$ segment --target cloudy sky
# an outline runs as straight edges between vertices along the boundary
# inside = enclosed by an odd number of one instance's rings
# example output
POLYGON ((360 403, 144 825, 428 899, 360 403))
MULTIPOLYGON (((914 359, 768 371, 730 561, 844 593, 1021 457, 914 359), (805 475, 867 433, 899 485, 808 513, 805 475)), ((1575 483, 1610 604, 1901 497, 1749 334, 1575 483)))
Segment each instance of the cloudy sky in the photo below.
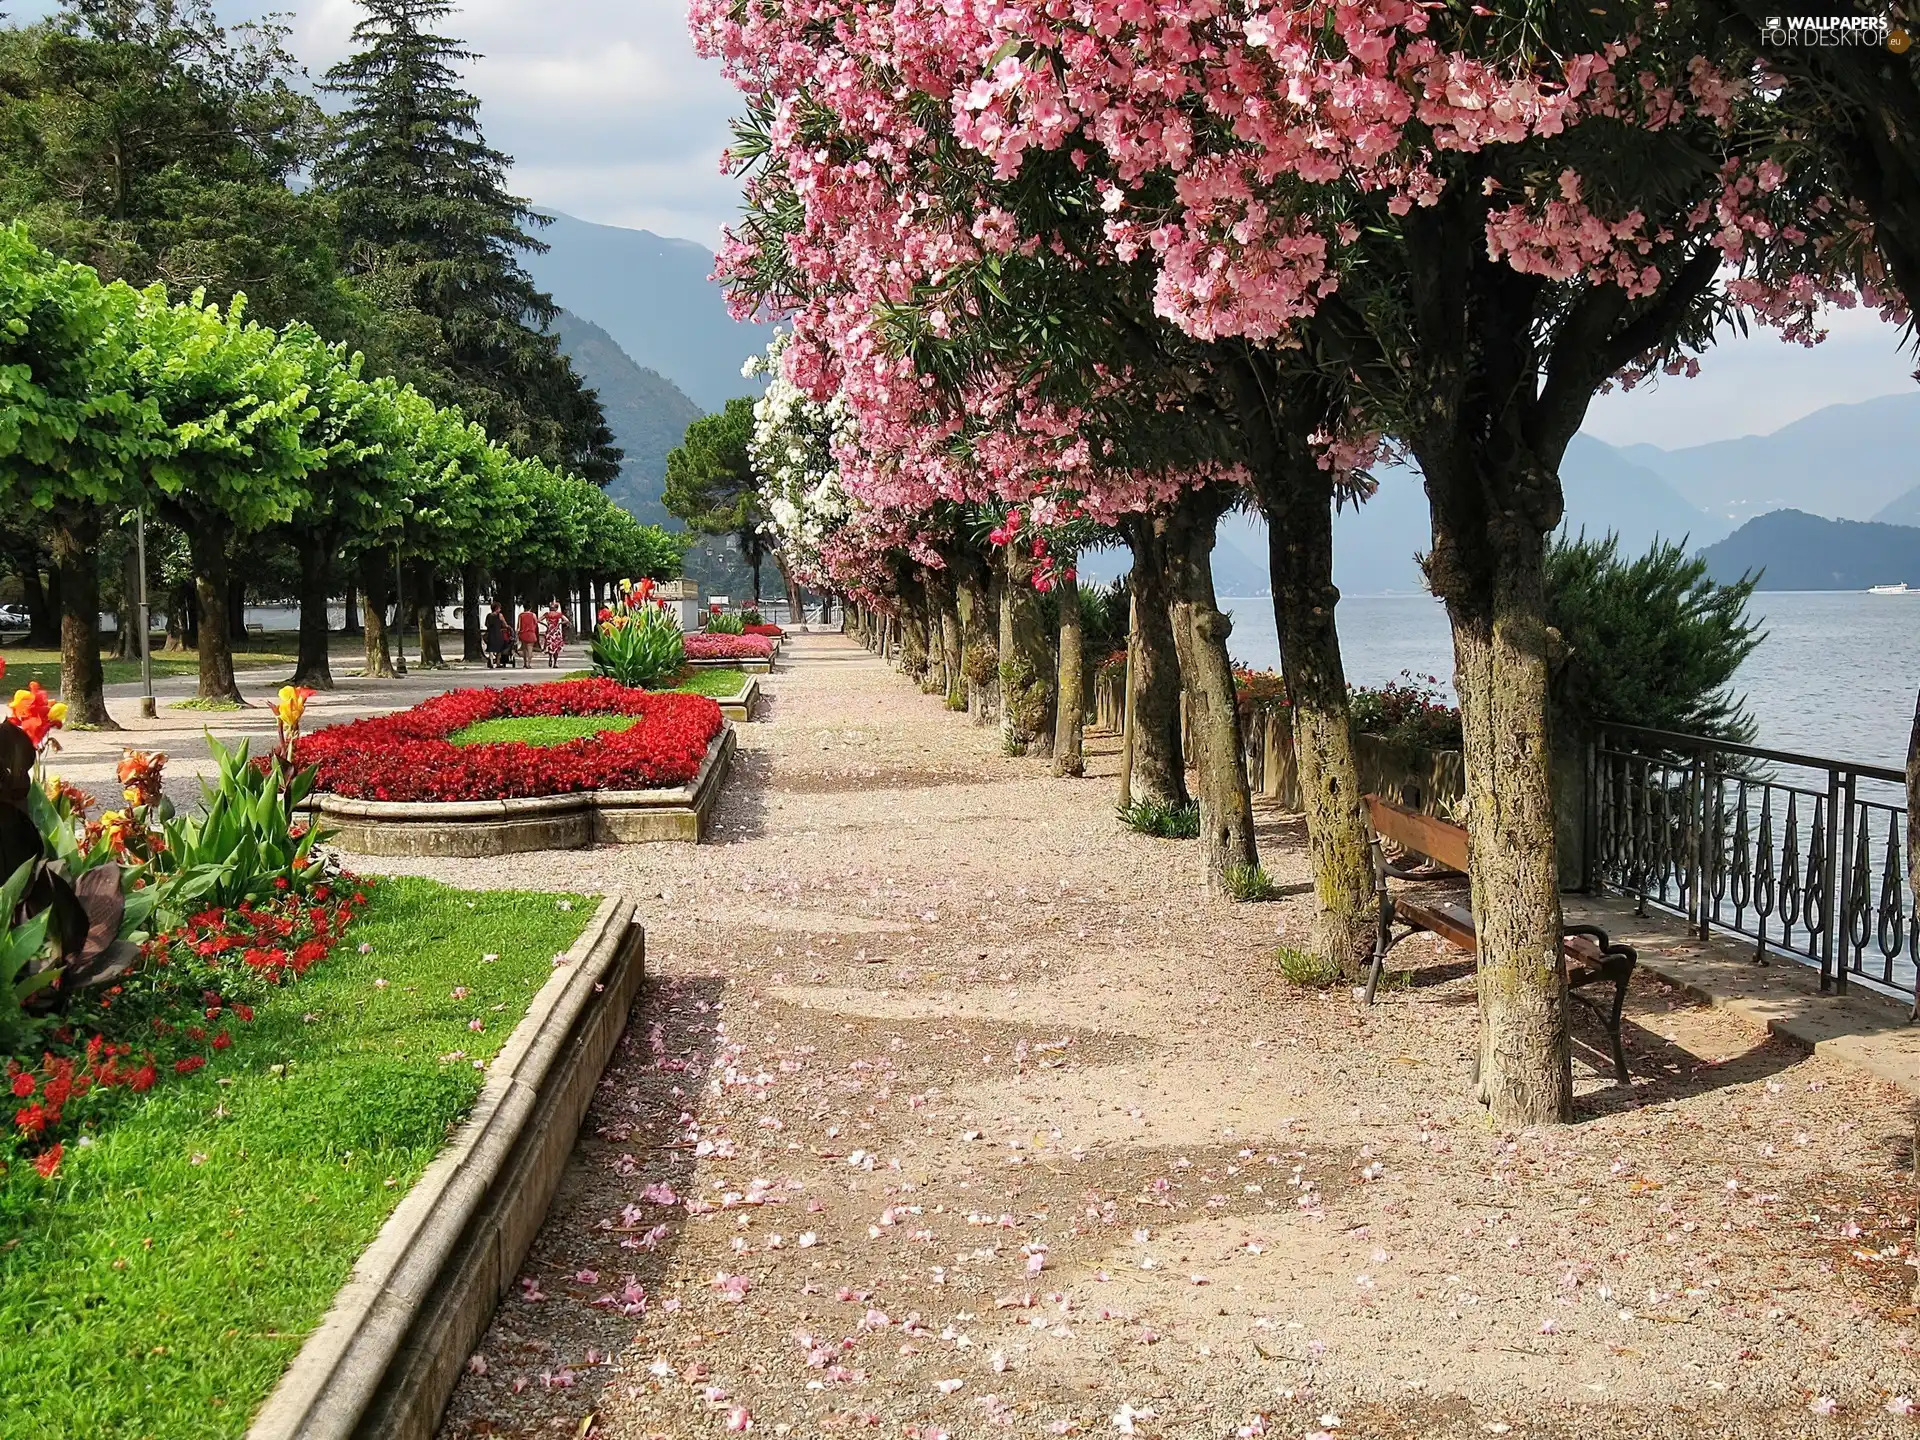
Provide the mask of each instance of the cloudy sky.
MULTIPOLYGON (((696 58, 684 26, 685 0, 469 0, 447 25, 481 54, 468 79, 484 103, 483 122, 491 142, 517 158, 513 184, 539 205, 601 223, 639 228, 712 246, 737 205, 737 188, 717 170, 735 97, 714 64, 696 58)), ((1916 361, 1900 352, 1894 332, 1868 315, 1837 316, 1830 340, 1811 351, 1784 345, 1772 334, 1728 341, 1709 356, 1702 376, 1596 399, 1587 428, 1610 443, 1649 442, 1670 448, 1777 428, 1822 406, 1911 390, 1916 361)), ((277 0, 292 11, 293 49, 314 76, 344 54, 358 9, 350 0, 277 0)), ((234 20, 259 11, 244 0, 216 0, 223 14, 234 20)), ((36 0, 12 8, 20 17, 35 11, 36 0)))

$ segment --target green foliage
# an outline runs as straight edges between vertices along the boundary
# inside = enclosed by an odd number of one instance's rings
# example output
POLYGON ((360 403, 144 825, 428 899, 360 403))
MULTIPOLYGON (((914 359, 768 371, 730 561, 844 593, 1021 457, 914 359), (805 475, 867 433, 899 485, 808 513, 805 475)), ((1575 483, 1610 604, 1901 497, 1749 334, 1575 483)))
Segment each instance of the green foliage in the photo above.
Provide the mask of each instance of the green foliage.
POLYGON ((1430 749, 1458 749, 1462 743, 1460 712, 1443 696, 1437 677, 1402 672, 1401 681, 1377 688, 1349 688, 1349 709, 1353 731, 1398 743, 1430 749))
POLYGON ((1155 800, 1141 799, 1119 809, 1117 813, 1122 822, 1139 833, 1161 838, 1192 839, 1199 836, 1200 814, 1198 804, 1175 805, 1155 800))
POLYGON ((545 248, 528 232, 550 222, 505 188, 509 157, 487 145, 479 123, 479 100, 463 85, 461 70, 474 58, 458 41, 433 32, 454 7, 445 0, 363 0, 364 15, 352 31, 356 52, 329 70, 324 88, 345 102, 333 126, 331 147, 316 168, 317 189, 336 209, 352 287, 388 317, 398 339, 391 355, 404 378, 444 405, 456 405, 513 452, 605 482, 617 473, 620 459, 596 396, 583 385, 548 328, 558 312, 551 298, 536 288, 519 257, 545 248))
POLYGON ((719 413, 701 417, 689 425, 681 445, 668 454, 663 502, 668 512, 684 521, 695 534, 733 538, 754 574, 755 597, 758 601, 760 566, 771 551, 771 541, 762 528, 766 518, 761 506, 759 482, 749 454, 754 431, 754 402, 748 397, 735 397, 719 413))
POLYGON ((449 743, 459 746, 504 743, 521 743, 537 747, 555 746, 604 732, 626 730, 639 723, 642 717, 613 715, 503 717, 476 722, 448 736, 449 743))
POLYGON ((747 622, 742 614, 735 613, 710 613, 702 617, 702 629, 711 634, 744 635, 747 622))
POLYGON ((678 674, 685 664, 684 640, 677 619, 666 611, 643 604, 627 614, 619 614, 598 628, 590 651, 595 672, 625 685, 658 688, 667 678, 678 674))
POLYGON ((1257 864, 1252 865, 1233 863, 1228 866, 1226 876, 1229 892, 1234 900, 1241 902, 1257 902, 1274 898, 1275 886, 1267 872, 1257 864))
POLYGON ((160 880, 163 911, 169 924, 199 910, 267 899, 284 889, 304 886, 325 874, 310 852, 327 836, 315 826, 300 824, 296 813, 315 783, 312 769, 289 775, 278 757, 263 767, 251 761, 247 741, 230 750, 209 734, 207 742, 219 770, 213 785, 202 780, 202 813, 176 816, 163 826, 166 843, 152 862, 160 880))
POLYGON ((0 1178, 0 1435, 147 1436, 162 1440, 238 1436, 327 1308, 362 1250, 470 1109, 493 1059, 552 970, 552 957, 577 941, 593 911, 582 897, 456 890, 419 879, 383 880, 342 944, 300 980, 260 1002, 254 1022, 232 1027, 232 1045, 197 1075, 167 1077, 149 1094, 114 1114, 87 1147, 70 1146, 54 1182, 21 1163, 0 1178))
POLYGON ((1345 978, 1341 967, 1334 961, 1318 953, 1282 946, 1277 949, 1276 957, 1283 979, 1297 988, 1323 990, 1337 986, 1345 978))
POLYGON ((744 624, 759 625, 763 623, 761 610, 751 607, 739 611, 740 617, 744 624))
POLYGON ((1729 686, 1737 670, 1765 637, 1745 609, 1759 578, 1755 575, 1725 586, 1708 578, 1706 562, 1677 543, 1657 542, 1644 557, 1622 560, 1616 536, 1597 539, 1557 537, 1548 550, 1546 616, 1564 643, 1565 658, 1555 674, 1553 700, 1561 725, 1575 732, 1585 723, 1610 721, 1749 743, 1755 736, 1755 724, 1729 686))

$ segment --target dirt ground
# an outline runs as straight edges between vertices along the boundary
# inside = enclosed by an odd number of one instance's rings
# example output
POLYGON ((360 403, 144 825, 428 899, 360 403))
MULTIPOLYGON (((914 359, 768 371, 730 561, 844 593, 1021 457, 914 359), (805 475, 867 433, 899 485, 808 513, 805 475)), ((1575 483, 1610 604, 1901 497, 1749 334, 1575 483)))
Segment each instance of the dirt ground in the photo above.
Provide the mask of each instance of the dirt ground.
POLYGON ((1417 972, 1368 1011, 1346 989, 1303 993, 1281 980, 1272 952, 1310 932, 1298 822, 1265 815, 1262 855, 1284 898, 1245 906, 1202 899, 1192 846, 1132 835, 1113 818, 1115 743, 1095 737, 1089 780, 1054 780, 842 638, 797 639, 744 743, 710 842, 405 867, 463 883, 632 891, 649 924, 648 982, 535 1250, 469 1366, 442 1435, 893 1437, 1104 1436, 1785 1436, 1917 1433, 1903 1412, 1920 1391, 1912 1285, 1912 1112, 1900 1093, 1641 981, 1628 1007, 1633 1087, 1613 1086, 1599 1027, 1577 1016, 1578 1124, 1545 1132, 1494 1131, 1467 1095, 1476 1019, 1470 965, 1438 942, 1412 941, 1395 954, 1417 972))

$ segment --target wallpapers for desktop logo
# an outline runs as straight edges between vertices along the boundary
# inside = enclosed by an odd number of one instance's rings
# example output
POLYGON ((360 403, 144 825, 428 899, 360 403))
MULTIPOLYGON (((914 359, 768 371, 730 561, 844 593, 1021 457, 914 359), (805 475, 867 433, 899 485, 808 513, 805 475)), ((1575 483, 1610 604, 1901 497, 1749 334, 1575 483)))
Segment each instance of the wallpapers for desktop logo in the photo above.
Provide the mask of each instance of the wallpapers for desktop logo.
POLYGON ((1889 15, 1836 14, 1768 16, 1763 24, 1763 40, 1767 45, 1833 48, 1886 48, 1897 54, 1905 54, 1913 42, 1909 32, 1889 15))

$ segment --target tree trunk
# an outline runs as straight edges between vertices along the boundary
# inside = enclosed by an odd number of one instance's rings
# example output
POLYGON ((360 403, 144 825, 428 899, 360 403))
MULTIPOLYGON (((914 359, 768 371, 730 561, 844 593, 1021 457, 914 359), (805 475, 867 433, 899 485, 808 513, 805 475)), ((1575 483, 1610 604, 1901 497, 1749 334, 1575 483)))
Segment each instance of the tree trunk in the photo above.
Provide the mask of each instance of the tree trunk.
POLYGON ((182 653, 188 648, 187 634, 190 621, 189 610, 188 587, 177 586, 167 594, 167 621, 163 648, 165 652, 182 653))
POLYGON ((1057 662, 1046 626, 1040 596, 1032 585, 1033 561, 1018 544, 999 547, 1002 582, 999 655, 1001 729, 1004 747, 1011 753, 1045 757, 1051 753, 1054 732, 1057 662))
POLYGON ((1176 638, 1192 730, 1207 886, 1213 894, 1231 894, 1233 873, 1251 870, 1259 862, 1232 671, 1226 645, 1232 620, 1219 610, 1212 581, 1210 557, 1225 500, 1209 491, 1185 494, 1165 519, 1176 638))
POLYGON ((51 527, 52 560, 58 576, 61 605, 60 626, 61 698, 68 706, 67 722, 73 726, 114 730, 120 729, 108 713, 104 701, 104 676, 100 653, 97 553, 100 535, 100 515, 91 507, 81 506, 59 511, 51 527))
POLYGON ((396 678, 386 623, 386 612, 390 591, 388 569, 380 552, 371 552, 361 558, 360 594, 363 600, 364 655, 364 674, 370 678, 396 678))
POLYGON ((139 575, 138 556, 134 547, 130 544, 125 547, 122 559, 119 603, 117 609, 116 658, 123 661, 138 660, 140 653, 137 631, 138 620, 139 575))
MULTIPOLYGON (((1477 1090, 1496 1123, 1513 1128, 1572 1119, 1572 1079, 1548 722, 1549 638, 1545 617, 1544 534, 1522 515, 1467 516, 1454 526, 1449 505, 1434 499, 1435 550, 1429 564, 1448 607, 1454 638, 1456 687, 1461 703, 1472 901, 1477 933, 1481 1040, 1477 1090)), ((1429 481, 1430 495, 1446 493, 1429 481)))
POLYGON ((751 576, 753 605, 756 609, 760 605, 761 589, 761 575, 763 559, 757 552, 749 557, 749 561, 751 576))
MULTIPOLYGON (((789 608, 789 623, 796 626, 805 624, 804 597, 783 556, 776 553, 776 564, 787 595, 789 608)), ((756 595, 756 608, 759 602, 756 595)))
POLYGON ((1339 593, 1333 583, 1332 479, 1307 457, 1305 470, 1296 465, 1260 489, 1267 523, 1273 602, 1284 677, 1290 703, 1298 782, 1307 831, 1308 855, 1317 903, 1315 949, 1346 974, 1355 974, 1369 951, 1376 919, 1369 833, 1361 797, 1336 615, 1339 593))
POLYGON ((290 684, 320 690, 331 690, 334 684, 330 667, 330 631, 328 611, 331 552, 331 541, 319 535, 297 546, 300 560, 299 628, 297 663, 290 684))
POLYGON ((342 633, 349 635, 360 633, 361 629, 357 599, 357 586, 349 584, 345 591, 343 603, 343 622, 342 633))
POLYGON ((417 569, 412 588, 416 596, 420 669, 446 669, 441 646, 439 624, 439 576, 431 565, 423 563, 417 569))
POLYGON ((28 649, 55 649, 60 647, 63 626, 59 602, 42 580, 37 553, 22 569, 23 600, 29 610, 29 631, 24 644, 28 649))
POLYGON ((945 703, 950 711, 964 711, 966 707, 966 682, 963 670, 963 636, 954 571, 950 564, 939 571, 929 572, 928 587, 937 617, 939 648, 944 681, 945 703))
POLYGON ((198 699, 243 703, 234 675, 231 632, 231 567, 225 533, 209 533, 205 527, 195 526, 188 537, 195 574, 195 587, 198 600, 198 699))
POLYGON ((248 633, 245 617, 245 576, 237 575, 229 564, 227 575, 227 602, 229 648, 246 649, 248 641, 248 633))
POLYGON ((1063 579, 1055 588, 1059 609, 1056 717, 1053 774, 1063 777, 1079 777, 1085 774, 1083 746, 1085 678, 1082 639, 1082 621, 1077 580, 1063 579))
POLYGON ((1134 516, 1126 526, 1134 557, 1130 583, 1134 600, 1133 733, 1134 740, 1130 790, 1135 800, 1184 807, 1190 799, 1185 777, 1180 711, 1181 677, 1168 588, 1166 547, 1149 519, 1134 516))
POLYGON ((478 565, 468 564, 461 571, 462 600, 462 640, 463 662, 484 662, 480 582, 480 571, 478 565))
MULTIPOLYGON (((924 686, 930 660, 925 587, 917 573, 902 573, 897 589, 898 618, 900 631, 900 669, 903 674, 924 686)), ((918 570, 909 563, 902 571, 918 570)))
POLYGON ((954 562, 957 606, 961 625, 961 668, 965 692, 965 708, 972 714, 974 725, 986 725, 992 716, 998 669, 997 626, 991 609, 990 573, 974 551, 957 554, 954 562))

